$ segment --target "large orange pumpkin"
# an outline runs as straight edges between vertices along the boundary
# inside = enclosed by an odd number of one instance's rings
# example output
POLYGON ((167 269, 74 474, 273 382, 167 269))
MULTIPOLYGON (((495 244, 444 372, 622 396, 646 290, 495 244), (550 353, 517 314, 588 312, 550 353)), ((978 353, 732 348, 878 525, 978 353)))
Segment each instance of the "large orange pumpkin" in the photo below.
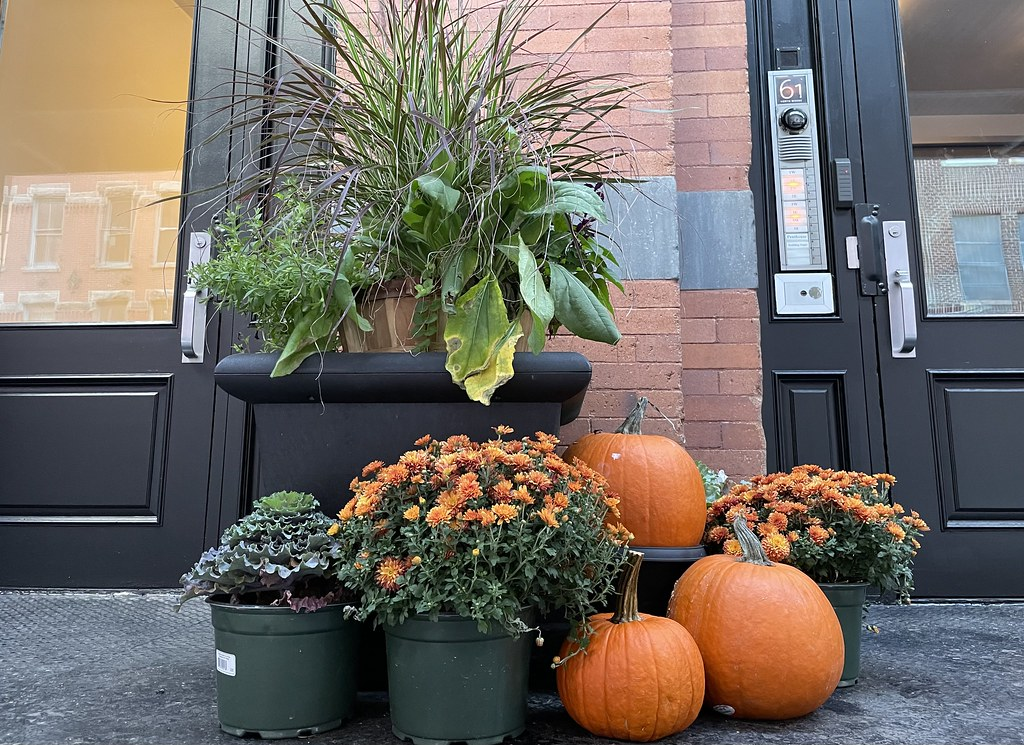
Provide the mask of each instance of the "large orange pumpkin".
POLYGON ((557 668, 556 677, 559 694, 567 711, 576 722, 593 734, 623 740, 647 742, 681 731, 692 723, 701 709, 704 697, 704 669, 696 643, 684 628, 671 619, 637 613, 637 580, 642 554, 631 551, 621 581, 616 612, 595 615, 589 619, 594 631, 588 647, 580 653, 569 639, 562 647, 562 656, 570 658, 557 668))
POLYGON ((821 590, 809 577, 793 567, 768 561, 757 536, 749 529, 742 515, 734 521, 734 530, 742 548, 742 556, 712 555, 695 562, 675 584, 667 615, 689 629, 701 652, 705 666, 707 702, 721 712, 748 719, 787 719, 806 715, 828 700, 840 680, 844 661, 844 643, 838 617, 821 590))
POLYGON ((641 426, 649 399, 640 397, 636 406, 623 423, 614 433, 596 433, 585 435, 566 450, 563 459, 571 463, 573 458, 578 458, 605 477, 620 500, 621 523, 633 533, 633 545, 644 547, 664 547, 693 546, 700 543, 705 525, 706 506, 703 482, 694 460, 678 442, 661 435, 642 435, 641 426))

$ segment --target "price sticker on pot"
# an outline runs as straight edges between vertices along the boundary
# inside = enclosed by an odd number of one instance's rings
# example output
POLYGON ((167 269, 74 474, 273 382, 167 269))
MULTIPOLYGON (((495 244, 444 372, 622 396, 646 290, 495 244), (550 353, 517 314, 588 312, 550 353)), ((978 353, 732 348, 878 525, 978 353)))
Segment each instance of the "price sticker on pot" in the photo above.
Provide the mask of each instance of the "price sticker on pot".
POLYGON ((218 650, 216 650, 216 664, 218 672, 234 677, 236 674, 236 659, 235 655, 218 650))

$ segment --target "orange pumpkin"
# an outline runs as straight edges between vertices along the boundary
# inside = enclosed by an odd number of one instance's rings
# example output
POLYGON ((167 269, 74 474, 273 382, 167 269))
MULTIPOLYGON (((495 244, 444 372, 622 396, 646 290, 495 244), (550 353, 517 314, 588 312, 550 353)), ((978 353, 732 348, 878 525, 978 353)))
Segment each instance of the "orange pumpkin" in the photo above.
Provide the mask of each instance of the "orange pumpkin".
POLYGON ((700 544, 705 524, 705 493, 700 473, 694 461, 681 445, 666 436, 641 434, 641 425, 649 399, 640 397, 636 406, 623 423, 614 433, 595 433, 586 435, 566 449, 563 459, 571 463, 573 458, 578 458, 605 477, 620 500, 621 523, 633 533, 633 545, 647 547, 693 546, 700 544))
POLYGON ((623 740, 647 742, 681 731, 693 722, 701 708, 704 697, 704 669, 696 643, 684 628, 670 619, 638 613, 636 585, 642 554, 630 551, 627 566, 620 580, 620 592, 615 614, 599 614, 589 618, 594 633, 587 648, 580 653, 568 639, 562 648, 562 655, 569 658, 557 668, 556 677, 559 694, 567 711, 576 722, 593 734, 623 740))
POLYGON ((695 639, 704 660, 707 702, 721 712, 745 719, 787 719, 806 715, 823 704, 839 684, 844 662, 844 643, 838 617, 823 593, 812 580, 794 567, 768 562, 758 537, 750 530, 743 515, 734 520, 734 530, 742 548, 742 556, 712 555, 695 562, 676 583, 669 605, 669 616, 687 628, 695 639))

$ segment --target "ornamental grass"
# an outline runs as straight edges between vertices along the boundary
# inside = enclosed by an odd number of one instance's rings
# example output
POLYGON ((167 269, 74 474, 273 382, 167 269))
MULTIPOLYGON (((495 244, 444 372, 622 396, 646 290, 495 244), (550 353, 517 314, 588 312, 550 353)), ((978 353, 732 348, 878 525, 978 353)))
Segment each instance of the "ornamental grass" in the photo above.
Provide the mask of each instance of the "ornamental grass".
POLYGON ((739 555, 741 551, 730 524, 737 515, 744 515, 750 528, 761 537, 761 544, 770 560, 795 566, 819 583, 866 582, 885 591, 895 592, 900 602, 907 603, 913 587, 912 560, 920 546, 918 539, 929 527, 915 510, 907 514, 901 504, 890 501, 889 492, 896 479, 891 475, 832 470, 804 464, 788 472, 755 477, 750 482, 736 485, 726 495, 709 504, 705 542, 709 550, 739 555))
POLYGON ((331 533, 354 545, 356 558, 339 568, 339 577, 362 597, 359 617, 394 626, 415 614, 425 614, 434 619, 446 612, 476 620, 481 631, 503 628, 513 635, 527 630, 521 617, 525 608, 536 608, 541 614, 563 608, 570 622, 583 623, 612 589, 629 535, 620 524, 605 524, 617 516, 617 500, 608 492, 605 478, 580 462, 568 464, 555 454, 558 438, 538 431, 534 438, 504 440, 513 430, 498 426, 495 438, 479 444, 460 434, 438 442, 427 435, 395 463, 371 462, 351 485, 354 495, 340 512, 331 533))

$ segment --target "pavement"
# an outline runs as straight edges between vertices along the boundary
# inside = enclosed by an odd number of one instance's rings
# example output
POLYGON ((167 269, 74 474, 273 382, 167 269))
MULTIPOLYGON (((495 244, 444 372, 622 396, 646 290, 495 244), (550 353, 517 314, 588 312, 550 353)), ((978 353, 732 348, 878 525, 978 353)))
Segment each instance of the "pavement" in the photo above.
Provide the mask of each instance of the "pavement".
MULTIPOLYGON (((174 594, 167 592, 78 593, 63 592, 0 592, 0 745, 120 744, 233 745, 239 740, 220 731, 216 715, 214 646, 208 607, 196 601, 173 613, 174 594)), ((784 722, 736 721, 706 710, 690 728, 661 742, 676 744, 904 744, 939 745, 1024 743, 1024 604, 919 604, 908 606, 872 606, 868 619, 881 632, 864 634, 860 683, 837 691, 821 709, 805 717, 784 722)), ((570 719, 554 694, 532 693, 527 730, 511 745, 577 745, 610 742, 587 734, 570 719)), ((360 694, 357 717, 338 730, 307 739, 318 745, 399 744, 391 732, 385 694, 360 694)), ((750 651, 768 654, 799 654, 799 650, 750 651)), ((286 687, 267 696, 289 695, 286 687)))

